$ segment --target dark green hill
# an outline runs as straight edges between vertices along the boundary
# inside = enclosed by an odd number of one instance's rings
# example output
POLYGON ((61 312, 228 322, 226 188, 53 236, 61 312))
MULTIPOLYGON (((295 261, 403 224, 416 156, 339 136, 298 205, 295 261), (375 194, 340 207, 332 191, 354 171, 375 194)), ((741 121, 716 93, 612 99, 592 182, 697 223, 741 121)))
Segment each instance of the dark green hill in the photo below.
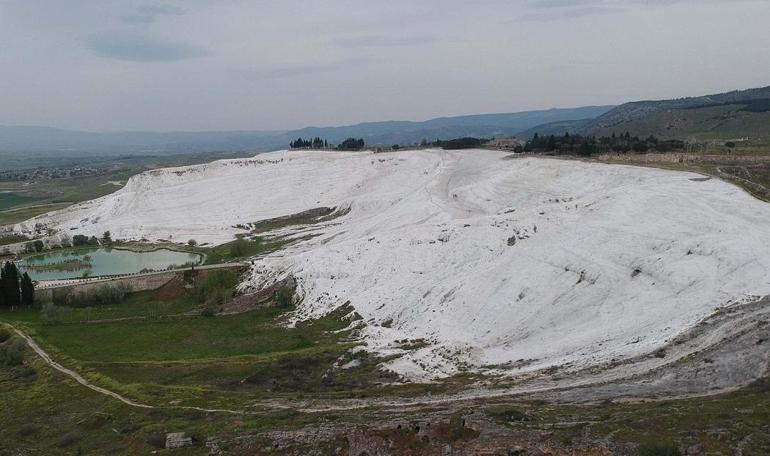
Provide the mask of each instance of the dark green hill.
POLYGON ((632 135, 645 136, 652 135, 665 138, 723 139, 748 137, 754 139, 770 139, 770 87, 765 87, 719 94, 670 100, 632 102, 621 105, 598 117, 581 128, 580 132, 601 135, 606 135, 629 131, 632 135))

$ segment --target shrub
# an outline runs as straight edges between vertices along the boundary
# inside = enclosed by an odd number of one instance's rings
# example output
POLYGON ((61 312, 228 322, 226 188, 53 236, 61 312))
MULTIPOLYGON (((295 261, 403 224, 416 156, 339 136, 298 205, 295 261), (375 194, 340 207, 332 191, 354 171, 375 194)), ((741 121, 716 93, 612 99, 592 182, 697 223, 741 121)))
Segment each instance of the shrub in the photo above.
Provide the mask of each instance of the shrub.
POLYGON ((126 445, 119 441, 115 441, 107 446, 106 451, 107 453, 112 454, 125 454, 127 449, 126 445))
POLYGON ((37 371, 33 368, 28 365, 22 365, 14 368, 14 373, 16 378, 20 378, 25 380, 29 382, 34 382, 37 378, 37 371))
POLYGON ((365 143, 363 139, 359 138, 360 139, 352 138, 347 138, 341 143, 337 147, 338 150, 347 151, 359 151, 365 147, 365 143))
POLYGON ((649 149, 647 143, 643 142, 638 142, 634 144, 633 144, 632 148, 634 152, 641 153, 647 152, 649 149))
POLYGON ((217 291, 230 290, 236 286, 238 281, 236 274, 229 270, 225 269, 221 269, 217 270, 212 270, 208 272, 205 284, 206 291, 209 293, 213 293, 217 291))
POLYGON ((62 313, 62 309, 51 302, 46 302, 48 303, 44 303, 40 311, 41 318, 44 320, 56 320, 62 313))
POLYGON ((10 366, 20 366, 23 362, 26 344, 24 340, 20 338, 12 338, 0 351, 0 362, 5 365, 10 366))
POLYGON ((191 239, 186 243, 190 246, 195 246, 197 245, 197 241, 193 239, 191 239))
POLYGON ((88 307, 96 305, 113 304, 119 303, 125 300, 131 290, 130 286, 120 283, 116 285, 106 284, 94 289, 82 292, 74 293, 70 295, 67 304, 74 307, 88 307))
POLYGON ((61 436, 60 437, 57 442, 57 446, 63 448, 71 445, 81 440, 82 438, 82 433, 78 430, 73 430, 66 433, 61 436))
POLYGON ((165 448, 166 441, 166 437, 165 433, 158 432, 154 432, 149 434, 145 436, 145 441, 150 445, 156 448, 163 449, 165 448))
POLYGON ((241 257, 246 255, 248 251, 249 243, 246 239, 242 238, 238 238, 237 240, 233 241, 230 247, 230 253, 232 257, 241 257))
POLYGON ((507 422, 520 422, 529 421, 529 418, 526 413, 518 409, 512 408, 508 409, 502 410, 496 413, 499 418, 507 422))
POLYGON ((679 450, 677 446, 671 443, 665 443, 657 442, 655 443, 645 443, 640 446, 639 452, 640 456, 681 456, 681 452, 679 450))
POLYGON ((27 437, 36 435, 40 432, 41 428, 40 426, 35 424, 30 423, 26 423, 21 425, 17 432, 20 437, 27 437))
POLYGON ((287 287, 282 287, 275 291, 274 299, 276 303, 281 307, 291 307, 293 299, 293 294, 292 290, 287 287))
POLYGON ((0 343, 2 343, 6 341, 11 338, 12 334, 8 330, 4 328, 0 328, 0 343))
POLYGON ((488 140, 481 138, 467 137, 463 137, 440 142, 440 146, 446 150, 455 150, 462 149, 475 148, 485 144, 488 140))
POLYGON ((98 241, 95 236, 88 237, 84 235, 77 234, 73 236, 72 241, 72 245, 76 247, 81 246, 94 246, 98 245, 98 241))
POLYGON ((191 284, 195 283, 199 271, 196 270, 192 268, 191 269, 187 269, 183 271, 183 280, 185 284, 191 284))

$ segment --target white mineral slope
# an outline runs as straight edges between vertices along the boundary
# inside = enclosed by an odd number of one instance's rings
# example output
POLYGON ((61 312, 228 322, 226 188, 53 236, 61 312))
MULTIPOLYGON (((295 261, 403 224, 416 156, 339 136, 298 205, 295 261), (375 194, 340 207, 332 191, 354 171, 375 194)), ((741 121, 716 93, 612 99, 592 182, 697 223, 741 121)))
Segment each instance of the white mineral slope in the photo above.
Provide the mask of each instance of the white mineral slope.
MULTIPOLYGON (((282 254, 257 261, 252 284, 256 287, 289 273, 298 278, 303 299, 300 318, 319 316, 349 300, 367 324, 363 332, 370 347, 386 353, 404 339, 427 339, 432 345, 392 361, 390 368, 417 379, 453 374, 459 367, 509 364, 509 373, 561 365, 581 367, 651 352, 722 305, 770 292, 770 206, 719 180, 702 181, 698 175, 642 168, 542 159, 503 160, 501 154, 482 151, 447 152, 429 151, 385 155, 400 172, 367 181, 345 201, 353 209, 340 225, 327 230, 324 235, 282 254), (431 167, 418 161, 431 156, 431 167)), ((353 158, 368 165, 366 158, 353 158)))
POLYGON ((517 373, 555 366, 583 367, 651 352, 723 305, 770 293, 770 207, 731 185, 715 179, 703 181, 699 175, 644 168, 533 158, 506 160, 502 153, 477 150, 452 152, 425 150, 388 153, 277 152, 246 159, 144 173, 115 194, 32 221, 72 232, 100 233, 109 229, 115 237, 226 242, 239 230, 232 226, 324 206, 350 207, 349 214, 313 228, 317 236, 254 262, 251 278, 242 287, 254 289, 290 274, 297 278, 302 299, 296 318, 318 317, 349 301, 366 324, 361 333, 371 351, 398 353, 398 341, 421 338, 431 343, 388 364, 404 376, 421 379, 450 375, 459 369, 505 365, 506 372, 517 373))
MULTIPOLYGON (((396 168, 383 166, 371 157, 365 159, 366 166, 359 160, 350 160, 351 153, 310 153, 281 151, 244 159, 223 160, 201 165, 152 170, 130 178, 126 186, 113 194, 28 220, 16 226, 16 231, 29 232, 39 224, 67 233, 101 236, 108 229, 113 238, 126 239, 170 240, 180 242, 194 239, 200 243, 220 244, 233 240, 235 233, 245 232, 235 225, 296 213, 311 208, 336 205, 344 201, 367 181, 380 178, 387 172, 393 172, 396 168)), ((428 157, 412 162, 416 167, 428 157)))

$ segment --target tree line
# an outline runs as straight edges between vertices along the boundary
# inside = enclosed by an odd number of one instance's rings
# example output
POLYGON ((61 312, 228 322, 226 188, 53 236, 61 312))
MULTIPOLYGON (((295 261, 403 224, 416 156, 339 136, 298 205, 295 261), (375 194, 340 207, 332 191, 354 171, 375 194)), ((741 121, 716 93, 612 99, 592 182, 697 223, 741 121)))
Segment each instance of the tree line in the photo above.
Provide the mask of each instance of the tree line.
POLYGON ((295 149, 326 149, 330 147, 326 139, 323 139, 319 137, 314 137, 316 138, 304 140, 301 136, 296 140, 290 142, 290 148, 295 149))
POLYGON ((586 156, 610 152, 621 153, 635 152, 640 153, 651 151, 666 152, 684 149, 685 145, 683 141, 677 140, 664 140, 651 136, 644 138, 632 136, 627 132, 623 134, 599 137, 565 133, 561 136, 555 135, 541 136, 536 133, 523 147, 519 146, 515 152, 553 152, 586 156))
POLYGON ((25 272, 21 274, 14 262, 7 261, 0 270, 0 308, 9 308, 21 306, 31 306, 34 302, 34 284, 29 275, 25 272))
POLYGON ((312 139, 305 139, 301 137, 296 140, 290 142, 289 144, 291 149, 312 149, 316 150, 323 149, 333 149, 345 151, 357 151, 363 149, 365 146, 365 141, 361 138, 347 138, 335 147, 331 146, 326 139, 316 137, 312 139))
POLYGON ((431 144, 435 147, 440 147, 445 150, 455 150, 477 148, 487 143, 489 140, 485 138, 465 137, 446 140, 440 140, 438 139, 431 144))

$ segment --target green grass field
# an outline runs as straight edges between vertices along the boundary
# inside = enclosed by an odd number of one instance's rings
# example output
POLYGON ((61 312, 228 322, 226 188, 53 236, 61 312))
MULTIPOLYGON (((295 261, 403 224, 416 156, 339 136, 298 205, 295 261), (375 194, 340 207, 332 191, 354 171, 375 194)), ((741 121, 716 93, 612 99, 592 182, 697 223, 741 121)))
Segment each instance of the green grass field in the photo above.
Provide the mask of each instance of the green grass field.
POLYGON ((16 194, 17 193, 4 192, 0 194, 0 211, 2 211, 18 206, 30 204, 39 200, 38 198, 16 194))
MULTIPOLYGON (((384 416, 401 417, 399 410, 378 406, 325 413, 307 413, 298 411, 309 399, 319 405, 339 399, 362 398, 389 399, 462 392, 477 379, 466 375, 431 384, 393 383, 394 378, 377 366, 381 360, 361 351, 352 353, 348 350, 358 344, 349 339, 347 314, 352 310, 346 307, 325 317, 290 328, 283 324, 290 309, 264 308, 236 315, 207 317, 198 314, 202 302, 193 294, 163 291, 135 293, 120 304, 69 308, 52 318, 42 316, 39 309, 0 313, 0 321, 8 321, 28 332, 57 361, 87 377, 89 381, 156 408, 150 410, 129 407, 113 399, 99 395, 51 369, 27 349, 24 366, 0 366, 0 384, 3 405, 0 409, 0 454, 22 449, 32 453, 57 454, 144 454, 163 447, 165 432, 186 432, 195 437, 195 445, 183 454, 208 454, 203 442, 209 436, 227 436, 332 423, 367 424, 384 416), (237 414, 185 410, 191 406, 245 411, 237 414), (355 366, 341 370, 340 365, 353 362, 355 366), (282 404, 279 410, 260 404, 282 404)), ((653 451, 697 444, 710 451, 727 451, 743 438, 746 454, 761 454, 770 444, 765 432, 770 418, 770 383, 760 382, 746 390, 705 398, 634 404, 611 403, 582 406, 550 404, 518 398, 514 403, 500 397, 474 409, 512 429, 537 435, 548 428, 551 440, 568 447, 589 438, 596 442, 611 436, 613 442, 640 442, 653 451), (709 433, 716 429, 725 430, 727 436, 709 433)), ((403 434, 416 451, 425 446, 415 436, 403 434)), ((432 404, 423 411, 428 414, 441 408, 432 404)), ((422 411, 412 410, 409 416, 419 416, 422 411)))
POLYGON ((49 367, 38 358, 28 353, 26 364, 21 368, 0 365, 0 386, 2 393, 2 406, 0 410, 0 454, 35 454, 58 455, 87 454, 147 454, 164 448, 166 432, 185 432, 194 437, 194 446, 184 450, 179 454, 207 455, 210 451, 204 446, 205 438, 212 436, 222 436, 256 432, 279 428, 294 428, 307 424, 318 424, 329 421, 325 416, 305 414, 289 410, 273 410, 238 416, 227 414, 213 414, 168 407, 149 409, 134 408, 85 388, 49 367))
MULTIPOLYGON (((27 350, 25 366, 10 367, 0 364, 0 385, 3 405, 0 409, 0 454, 147 454, 163 447, 165 432, 184 432, 194 437, 194 446, 184 450, 183 454, 209 454, 204 442, 209 436, 223 437, 338 423, 342 427, 378 423, 391 417, 422 422, 421 415, 439 410, 441 406, 433 405, 422 411, 413 409, 406 415, 399 409, 374 408, 318 413, 301 412, 291 408, 292 397, 313 397, 316 393, 301 381, 302 375, 292 375, 300 380, 294 384, 292 396, 286 396, 280 384, 260 383, 243 392, 232 391, 238 385, 212 384, 209 379, 230 375, 252 382, 262 376, 275 378, 280 365, 268 364, 256 370, 251 359, 222 360, 218 362, 132 363, 75 363, 92 378, 97 368, 102 376, 115 374, 110 387, 125 384, 123 391, 154 401, 159 407, 151 410, 131 407, 87 389, 49 367, 27 350), (169 403, 188 405, 195 403, 190 397, 197 394, 215 396, 210 402, 232 403, 236 397, 245 403, 282 398, 281 402, 287 409, 252 408, 247 414, 211 413, 180 409, 169 403)), ((699 445, 707 454, 730 454, 740 444, 744 454, 765 454, 770 448, 770 382, 762 381, 740 391, 709 397, 634 403, 607 403, 584 405, 552 404, 520 398, 497 398, 461 412, 484 414, 516 434, 534 436, 568 448, 588 442, 642 443, 645 454, 681 454, 656 452, 699 445)), ((396 429, 390 431, 411 440, 409 447, 417 454, 426 447, 412 432, 396 429)), ((305 374, 307 369, 283 372, 305 374)), ((33 323, 29 315, 18 320, 33 323)), ((345 448, 345 443, 333 442, 335 447, 345 448)), ((299 361, 325 358, 309 356, 299 361)), ((316 447, 330 443, 315 442, 316 447)))
POLYGON ((197 316, 155 319, 147 321, 45 325, 37 327, 37 334, 48 344, 56 347, 78 361, 165 361, 210 359, 297 350, 309 347, 313 342, 301 331, 283 329, 274 325, 274 319, 282 312, 270 309, 251 312, 240 315, 211 318, 197 316))
POLYGON ((104 196, 121 188, 113 182, 124 182, 132 175, 137 173, 140 169, 126 169, 115 171, 110 171, 100 175, 57 179, 43 180, 34 182, 14 181, 0 182, 0 225, 16 223, 41 214, 66 207, 71 204, 104 196))

